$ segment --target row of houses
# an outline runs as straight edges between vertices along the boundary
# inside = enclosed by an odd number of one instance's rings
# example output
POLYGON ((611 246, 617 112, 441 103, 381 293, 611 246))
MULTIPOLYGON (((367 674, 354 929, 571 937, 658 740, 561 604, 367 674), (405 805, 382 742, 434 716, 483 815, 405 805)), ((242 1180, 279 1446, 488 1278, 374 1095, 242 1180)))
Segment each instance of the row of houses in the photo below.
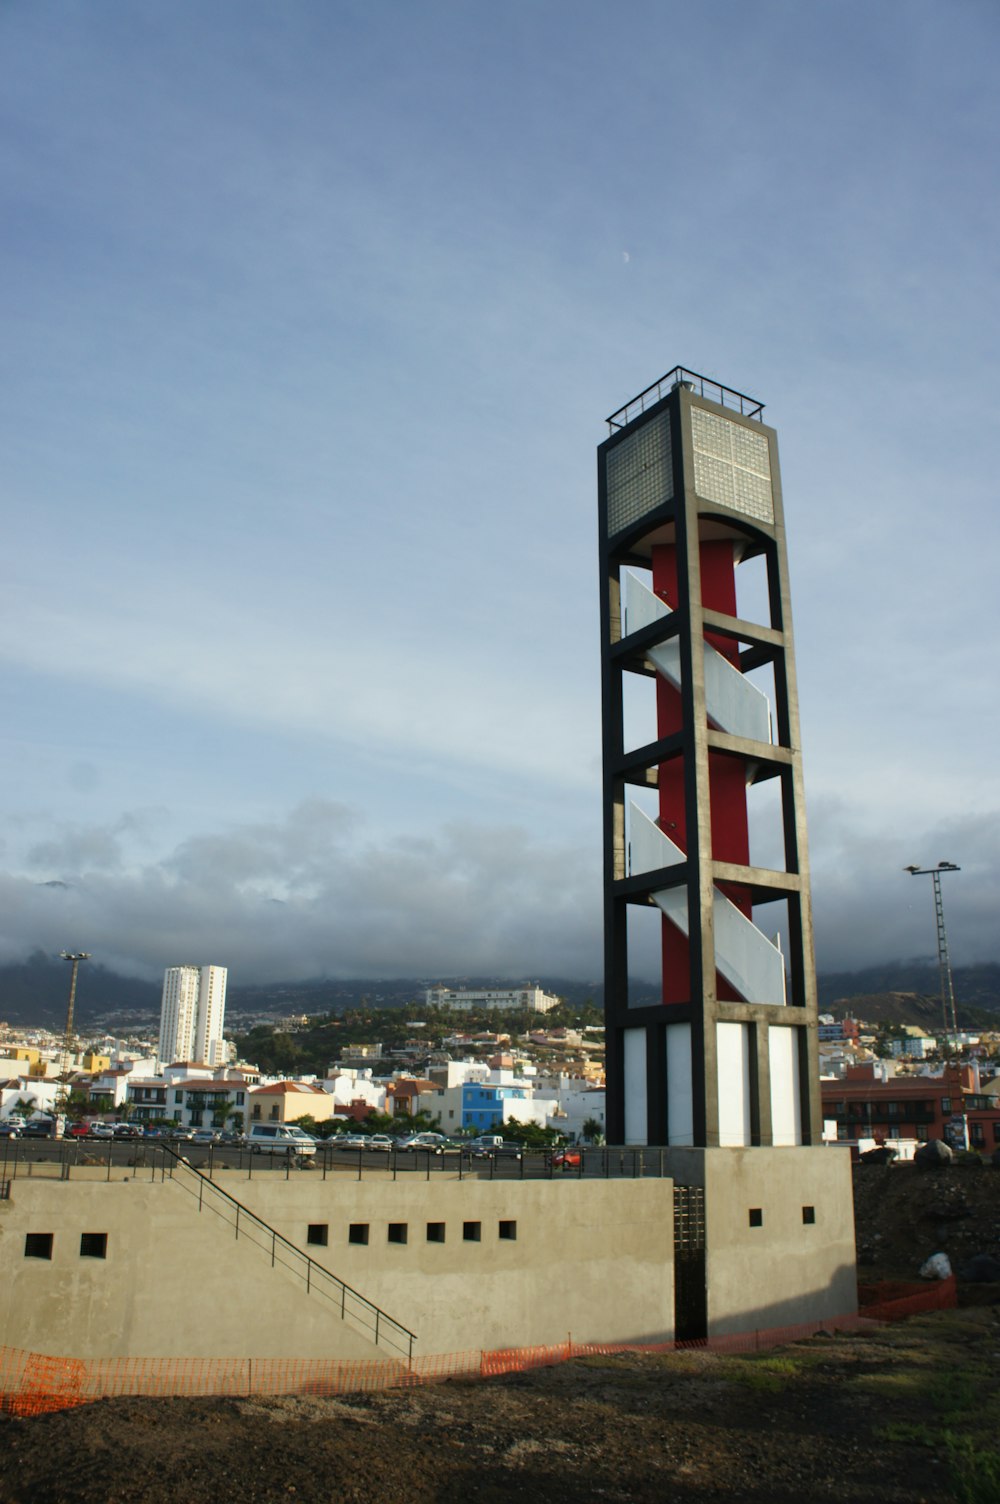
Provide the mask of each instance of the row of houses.
POLYGON ((35 1115, 56 1112, 70 1090, 85 1094, 92 1111, 143 1123, 173 1121, 186 1128, 242 1129, 258 1121, 295 1121, 306 1117, 319 1124, 337 1117, 362 1121, 371 1111, 408 1118, 425 1111, 446 1132, 495 1130, 510 1122, 557 1127, 570 1138, 581 1137, 585 1123, 605 1127, 604 1088, 583 1077, 560 1073, 542 1077, 532 1065, 516 1068, 498 1062, 493 1064, 472 1060, 448 1061, 429 1067, 426 1076, 401 1075, 376 1076, 372 1068, 336 1068, 325 1078, 266 1079, 253 1066, 210 1067, 201 1063, 177 1062, 151 1074, 142 1062, 128 1061, 89 1073, 74 1073, 59 1080, 34 1077, 20 1071, 0 1080, 0 1118, 25 1108, 35 1115))
POLYGON ((839 1142, 912 1140, 918 1143, 939 1139, 986 1153, 1000 1147, 1000 1075, 985 1080, 978 1063, 944 1066, 939 1073, 896 1074, 888 1063, 879 1061, 846 1065, 841 1078, 821 1080, 821 1087, 826 1136, 839 1142))

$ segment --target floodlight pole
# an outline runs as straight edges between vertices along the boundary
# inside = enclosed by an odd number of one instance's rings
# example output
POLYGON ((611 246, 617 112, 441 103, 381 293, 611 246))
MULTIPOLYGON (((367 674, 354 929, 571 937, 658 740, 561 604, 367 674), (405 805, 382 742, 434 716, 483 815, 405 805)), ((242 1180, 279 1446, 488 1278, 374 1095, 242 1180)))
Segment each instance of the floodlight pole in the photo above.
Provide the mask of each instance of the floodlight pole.
POLYGON ((90 958, 90 953, 73 953, 61 952, 61 957, 71 962, 71 976, 65 1034, 65 1048, 68 1053, 72 1053, 73 1045, 73 1022, 78 972, 80 962, 90 958))
POLYGON ((941 875, 946 872, 956 872, 962 869, 952 862, 942 861, 934 869, 921 869, 914 864, 903 869, 914 875, 931 875, 933 885, 940 979, 940 989, 944 1024, 946 1031, 949 1027, 957 1034, 957 1023, 953 981, 948 950, 941 885, 941 875))

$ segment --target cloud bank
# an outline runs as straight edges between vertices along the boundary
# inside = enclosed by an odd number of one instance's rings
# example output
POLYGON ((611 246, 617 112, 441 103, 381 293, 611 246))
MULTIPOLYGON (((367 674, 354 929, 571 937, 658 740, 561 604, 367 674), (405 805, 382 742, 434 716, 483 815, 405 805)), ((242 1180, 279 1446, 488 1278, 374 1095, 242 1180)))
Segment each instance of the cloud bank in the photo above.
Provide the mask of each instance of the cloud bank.
MULTIPOLYGON (((318 798, 302 801, 279 820, 237 824, 185 840, 163 855, 136 863, 134 837, 143 817, 125 815, 111 827, 66 827, 31 846, 25 872, 0 876, 0 953, 12 960, 35 950, 87 949, 105 964, 129 974, 156 977, 164 966, 189 961, 225 963, 242 983, 329 976, 563 975, 595 980, 602 972, 600 857, 596 843, 545 841, 519 826, 454 821, 432 834, 372 835, 358 811, 343 803, 318 798)), ((1000 811, 951 820, 913 836, 863 826, 844 805, 825 800, 812 810, 813 893, 818 965, 828 971, 935 953, 931 879, 906 875, 905 865, 959 858, 962 871, 945 879, 945 907, 953 965, 997 959, 995 918, 1000 900, 994 856, 1000 836, 1000 811)), ((653 974, 649 952, 638 962, 646 976, 653 974)))

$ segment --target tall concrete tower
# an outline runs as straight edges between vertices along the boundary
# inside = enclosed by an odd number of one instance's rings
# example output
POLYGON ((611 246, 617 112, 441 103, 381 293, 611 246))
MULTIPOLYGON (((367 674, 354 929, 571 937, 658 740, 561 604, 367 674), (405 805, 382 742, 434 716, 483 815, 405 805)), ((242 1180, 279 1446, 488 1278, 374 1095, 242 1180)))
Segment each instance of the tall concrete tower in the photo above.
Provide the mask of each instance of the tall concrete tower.
POLYGON ((609 436, 598 449, 604 738, 605 952, 609 1141, 701 1149, 820 1144, 816 1000, 805 816, 787 561, 776 433, 762 422, 762 404, 678 367, 609 418, 609 436), (648 957, 651 938, 658 952, 660 994, 654 1002, 636 996, 635 956, 648 957))

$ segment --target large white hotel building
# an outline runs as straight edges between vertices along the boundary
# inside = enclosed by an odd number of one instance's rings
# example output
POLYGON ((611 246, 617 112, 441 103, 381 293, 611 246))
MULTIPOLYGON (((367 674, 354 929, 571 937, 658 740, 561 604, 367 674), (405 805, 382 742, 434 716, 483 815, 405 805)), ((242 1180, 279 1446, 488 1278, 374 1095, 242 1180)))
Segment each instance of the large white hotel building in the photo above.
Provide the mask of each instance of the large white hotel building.
POLYGON ((226 1062, 228 1051, 223 1034, 228 968, 215 965, 202 966, 182 965, 165 970, 161 1009, 158 1058, 164 1064, 182 1061, 220 1065, 226 1062))

